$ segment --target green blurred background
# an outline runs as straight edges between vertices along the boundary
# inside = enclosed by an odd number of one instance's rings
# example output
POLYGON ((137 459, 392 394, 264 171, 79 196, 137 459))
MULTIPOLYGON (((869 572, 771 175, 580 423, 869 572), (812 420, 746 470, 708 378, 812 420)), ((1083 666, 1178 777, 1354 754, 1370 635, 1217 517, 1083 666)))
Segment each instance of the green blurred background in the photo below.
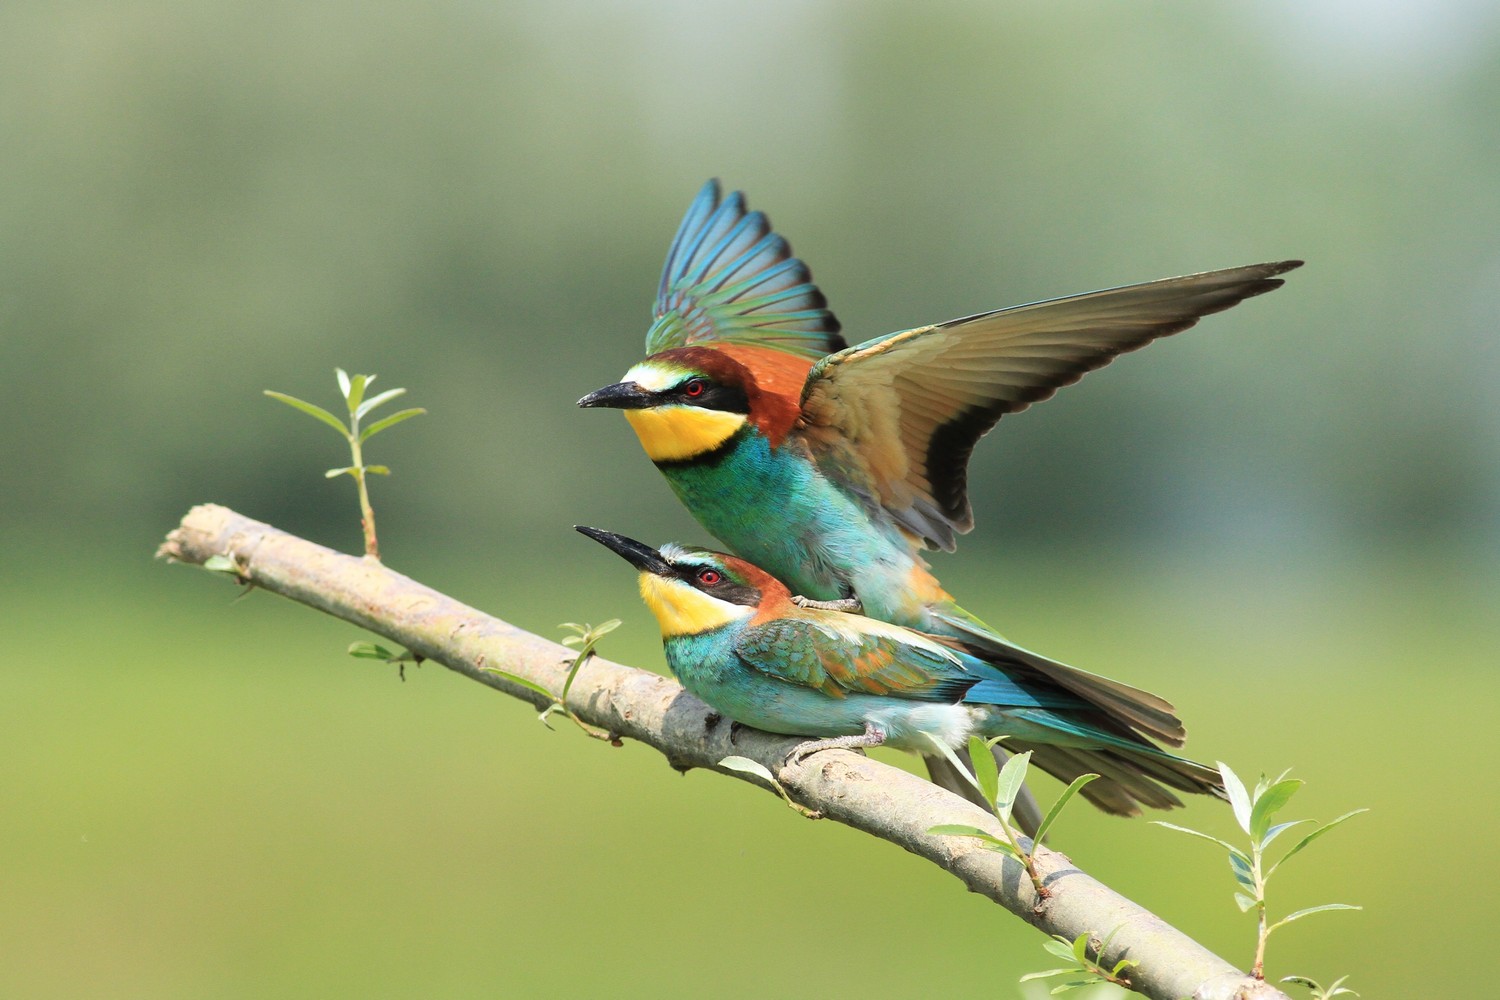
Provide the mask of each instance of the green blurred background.
MULTIPOLYGON (((373 443, 396 474, 373 485, 388 564, 546 636, 563 620, 627 619, 604 653, 661 670, 654 631, 623 567, 568 530, 573 522, 703 543, 616 414, 576 411, 572 402, 637 360, 662 257, 681 212, 706 176, 746 189, 809 263, 852 339, 1038 298, 1260 260, 1306 257, 1286 287, 1121 362, 1000 428, 978 451, 970 482, 981 528, 937 569, 965 604, 1028 646, 1169 695, 1189 724, 1195 757, 1307 778, 1293 817, 1374 809, 1300 857, 1271 888, 1276 910, 1341 899, 1367 908, 1295 923, 1271 941, 1270 972, 1352 977, 1366 997, 1456 994, 1465 930, 1493 922, 1495 801, 1484 786, 1500 686, 1500 428, 1495 415, 1500 268, 1500 8, 1476 1, 1251 5, 894 3, 408 4, 7 1, 0 8, 0 351, 9 414, 0 431, 0 628, 0 995, 20 997, 495 996, 1023 996, 1015 977, 1050 964, 1035 932, 899 850, 828 823, 806 823, 747 785, 673 771, 638 745, 609 751, 435 666, 396 673, 343 655, 354 629, 149 557, 189 504, 212 500, 347 551, 360 545, 352 484, 320 477, 343 459, 331 433, 259 395, 266 387, 333 404, 333 366, 374 373, 432 412, 373 443)), ((1056 839, 1079 863, 1227 956, 1248 963, 1254 935, 1217 853, 1163 829, 1078 809, 1056 839)), ((1205 802, 1171 818, 1228 834, 1228 810, 1205 802)))

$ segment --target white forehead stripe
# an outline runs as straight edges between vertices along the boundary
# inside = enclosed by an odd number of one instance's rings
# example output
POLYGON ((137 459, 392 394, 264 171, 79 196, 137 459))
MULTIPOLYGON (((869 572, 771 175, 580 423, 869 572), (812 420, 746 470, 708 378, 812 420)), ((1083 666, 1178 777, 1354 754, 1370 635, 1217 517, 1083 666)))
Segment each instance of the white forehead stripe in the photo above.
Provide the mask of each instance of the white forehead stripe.
POLYGON ((672 370, 647 362, 642 362, 632 367, 626 374, 623 381, 633 382, 648 391, 659 392, 676 385, 682 378, 684 373, 679 370, 672 370))

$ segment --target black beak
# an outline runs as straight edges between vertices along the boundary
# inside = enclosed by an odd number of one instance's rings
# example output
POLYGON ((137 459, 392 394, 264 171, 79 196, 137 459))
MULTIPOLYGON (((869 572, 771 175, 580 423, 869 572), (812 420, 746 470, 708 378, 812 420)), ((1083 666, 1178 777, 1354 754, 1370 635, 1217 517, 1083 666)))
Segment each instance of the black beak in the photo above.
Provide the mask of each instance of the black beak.
POLYGON ((664 577, 676 576, 676 570, 662 558, 658 550, 625 536, 586 526, 575 526, 575 530, 606 546, 641 571, 664 577))
POLYGON ((652 407, 656 402, 656 395, 633 382, 621 382, 597 389, 578 400, 577 405, 581 407, 606 407, 622 409, 639 409, 652 407))

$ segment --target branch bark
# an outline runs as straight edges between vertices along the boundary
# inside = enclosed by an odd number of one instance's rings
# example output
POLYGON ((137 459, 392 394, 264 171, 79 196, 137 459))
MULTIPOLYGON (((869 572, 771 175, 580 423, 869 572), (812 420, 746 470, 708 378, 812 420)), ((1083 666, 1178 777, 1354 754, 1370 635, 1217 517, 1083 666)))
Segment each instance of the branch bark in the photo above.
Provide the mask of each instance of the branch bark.
MULTIPOLYGON (((731 743, 729 725, 669 678, 595 657, 583 667, 571 688, 568 707, 587 723, 658 749, 675 769, 705 768, 760 785, 759 779, 718 766, 727 755, 747 756, 768 768, 794 800, 824 816, 888 841, 926 859, 1042 931, 1072 940, 1085 931, 1095 940, 1119 926, 1101 965, 1129 958, 1141 963, 1128 971, 1133 990, 1159 1000, 1289 1000, 1284 993, 1245 974, 1148 911, 1077 869, 1064 854, 1040 848, 1035 859, 1051 895, 1040 904, 1022 865, 967 838, 932 836, 925 831, 941 823, 963 823, 999 832, 994 818, 973 804, 914 775, 849 751, 825 751, 794 767, 783 764, 784 753, 799 741, 742 728, 731 743)), ((229 558, 242 580, 367 629, 478 682, 543 709, 549 702, 536 692, 489 671, 498 668, 560 693, 574 652, 439 594, 371 559, 340 554, 213 504, 194 507, 158 550, 158 557, 199 566, 215 555, 229 558)))

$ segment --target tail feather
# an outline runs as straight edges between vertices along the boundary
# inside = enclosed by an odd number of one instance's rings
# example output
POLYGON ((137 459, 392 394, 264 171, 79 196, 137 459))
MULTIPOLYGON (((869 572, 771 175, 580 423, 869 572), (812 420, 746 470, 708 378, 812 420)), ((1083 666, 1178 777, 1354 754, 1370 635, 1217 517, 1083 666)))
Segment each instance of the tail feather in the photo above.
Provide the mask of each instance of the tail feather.
POLYGON ((1008 642, 984 623, 950 601, 929 607, 931 629, 946 636, 951 643, 1023 680, 1059 688, 1087 703, 1088 709, 1051 708, 1013 709, 995 714, 989 735, 1005 735, 1004 744, 1013 752, 1031 751, 1033 764, 1066 784, 1087 772, 1101 775, 1081 790, 1081 796, 1108 814, 1138 816, 1144 807, 1169 810, 1183 804, 1174 791, 1225 797, 1221 778, 1215 769, 1160 749, 1152 740, 1175 748, 1183 745, 1187 732, 1171 703, 1150 692, 1066 665, 1008 642))
POLYGON ((1105 812, 1125 816, 1139 815, 1142 806, 1159 809, 1182 807, 1182 801, 1167 788, 1224 797, 1222 781, 1215 769, 1160 751, 1135 753, 1113 749, 1097 749, 1007 740, 1006 744, 1017 752, 1032 751, 1034 764, 1063 782, 1070 782, 1084 773, 1099 773, 1100 778, 1086 785, 1079 794, 1105 812))
POLYGON ((931 612, 946 634, 956 637, 978 655, 1003 667, 1040 677, 1082 698, 1116 721, 1145 737, 1179 748, 1185 742, 1186 731, 1172 704, 1156 694, 1055 661, 1006 641, 981 621, 954 605, 931 608, 931 612))

